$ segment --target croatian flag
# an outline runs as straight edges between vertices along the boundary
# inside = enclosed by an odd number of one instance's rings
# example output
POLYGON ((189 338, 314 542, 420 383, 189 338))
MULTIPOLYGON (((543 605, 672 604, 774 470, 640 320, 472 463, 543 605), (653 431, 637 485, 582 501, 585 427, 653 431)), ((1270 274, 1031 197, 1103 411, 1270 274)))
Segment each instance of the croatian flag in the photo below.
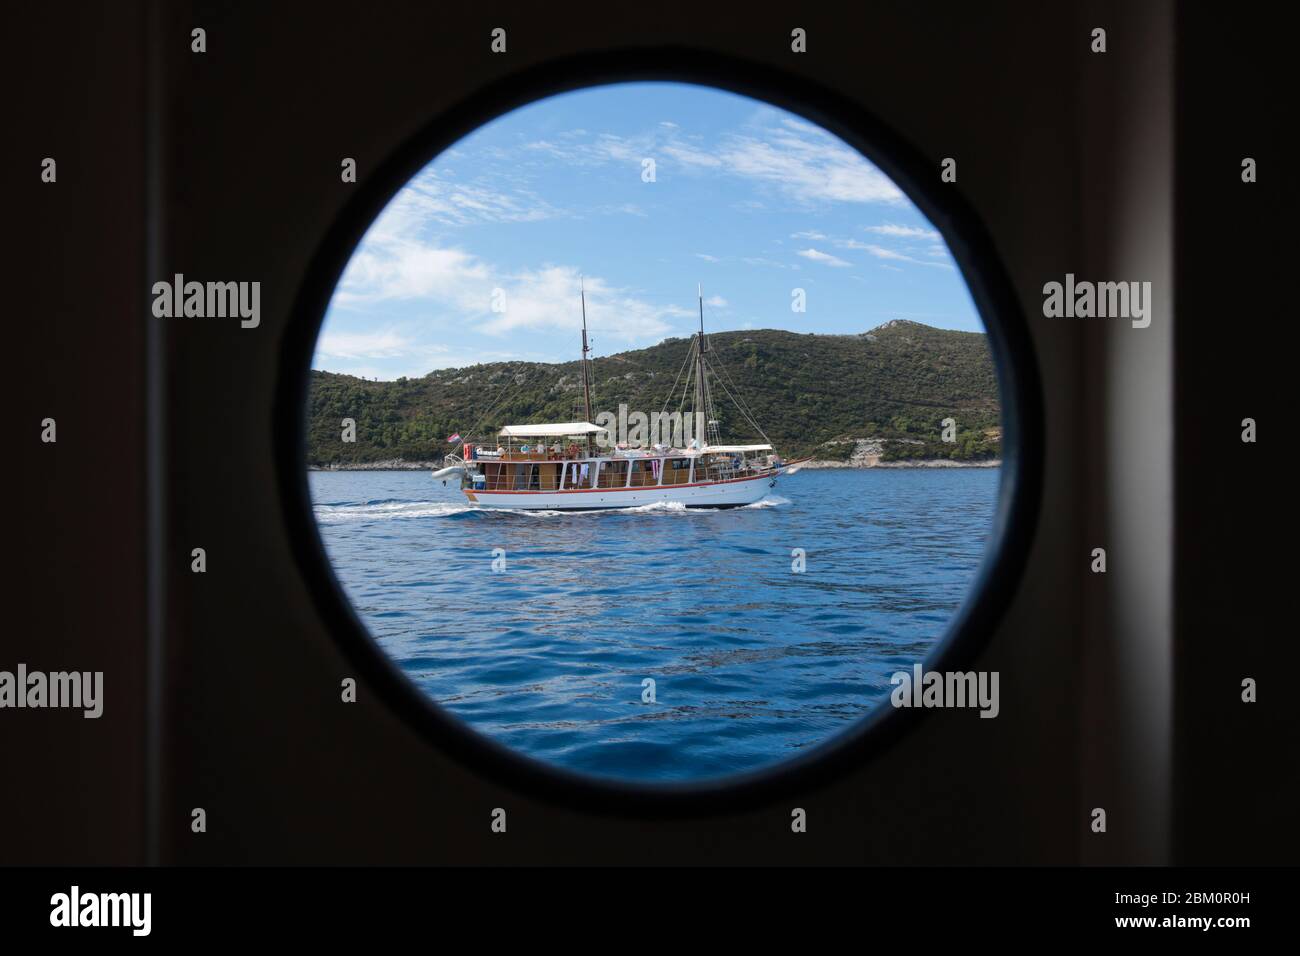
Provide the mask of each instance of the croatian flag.
POLYGON ((446 441, 449 443, 455 443, 460 441, 462 436, 457 432, 452 435, 447 437, 446 441))

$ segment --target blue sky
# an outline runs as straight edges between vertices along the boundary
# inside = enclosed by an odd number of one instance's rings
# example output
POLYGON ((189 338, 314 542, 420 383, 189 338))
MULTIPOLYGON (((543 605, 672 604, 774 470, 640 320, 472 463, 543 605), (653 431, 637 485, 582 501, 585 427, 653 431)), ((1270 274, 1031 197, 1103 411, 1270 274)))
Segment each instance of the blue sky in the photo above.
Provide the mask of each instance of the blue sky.
POLYGON ((859 333, 898 317, 956 330, 984 331, 949 249, 929 222, 886 176, 845 143, 802 118, 746 97, 686 84, 638 83, 588 89, 533 103, 484 126, 432 161, 397 194, 360 243, 330 301, 312 367, 384 380, 498 360, 566 361, 579 356, 579 276, 585 277, 589 329, 597 356, 651 345, 666 337, 688 335, 697 324, 696 285, 703 284, 708 331, 763 328, 822 333, 859 333), (792 290, 806 290, 806 312, 792 311, 792 290), (645 159, 654 159, 654 182, 642 181, 645 159))

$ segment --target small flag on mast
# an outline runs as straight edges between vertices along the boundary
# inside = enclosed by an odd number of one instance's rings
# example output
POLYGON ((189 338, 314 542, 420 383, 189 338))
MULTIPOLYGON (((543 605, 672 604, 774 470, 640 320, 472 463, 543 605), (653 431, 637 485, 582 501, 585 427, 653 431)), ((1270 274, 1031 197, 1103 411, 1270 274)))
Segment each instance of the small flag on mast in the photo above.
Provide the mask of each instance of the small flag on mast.
POLYGON ((461 439, 459 432, 457 432, 447 437, 446 441, 449 443, 459 442, 461 439))

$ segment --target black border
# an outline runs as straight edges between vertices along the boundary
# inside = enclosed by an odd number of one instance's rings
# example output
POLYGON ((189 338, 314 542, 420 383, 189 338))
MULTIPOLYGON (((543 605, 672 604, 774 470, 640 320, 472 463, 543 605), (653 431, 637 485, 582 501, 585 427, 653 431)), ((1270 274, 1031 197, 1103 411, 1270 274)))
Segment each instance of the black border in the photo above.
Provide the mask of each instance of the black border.
POLYGON ((962 272, 989 335, 1002 400, 1003 462, 993 533, 970 594, 926 659, 928 669, 968 669, 991 635, 1014 594, 1028 559, 1041 505, 1044 432, 1040 377, 1027 325, 1015 290, 980 219, 954 184, 940 182, 939 157, 925 157, 857 103, 794 72, 709 51, 664 46, 582 54, 523 69, 486 86, 427 123, 360 183, 317 249, 294 302, 281 345, 280 372, 273 414, 274 451, 288 536, 309 591, 315 596, 325 625, 369 688, 430 742, 471 769, 530 796, 591 812, 649 817, 686 816, 732 812, 819 787, 859 767, 893 743, 926 714, 922 709, 877 707, 843 733, 773 767, 696 783, 632 783, 574 773, 520 754, 487 738, 437 706, 378 648, 355 613, 331 569, 312 510, 305 459, 307 386, 314 346, 330 297, 358 241, 395 193, 434 157, 480 126, 516 108, 561 92, 621 82, 663 81, 701 84, 763 100, 817 123, 863 153, 909 196, 942 234, 962 272))

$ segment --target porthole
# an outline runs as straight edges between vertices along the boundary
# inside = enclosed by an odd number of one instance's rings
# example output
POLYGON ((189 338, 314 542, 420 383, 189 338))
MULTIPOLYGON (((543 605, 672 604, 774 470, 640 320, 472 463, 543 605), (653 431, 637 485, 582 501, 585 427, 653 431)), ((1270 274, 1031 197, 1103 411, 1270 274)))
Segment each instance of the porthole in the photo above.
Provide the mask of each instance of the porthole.
POLYGON ((1014 297, 980 225, 939 170, 854 106, 790 76, 716 58, 642 54, 568 62, 520 75, 433 122, 369 178, 321 248, 298 304, 279 406, 282 486, 302 568, 333 631, 371 687, 440 748, 531 792, 597 808, 690 813, 801 787, 859 764, 925 712, 890 704, 894 673, 965 668, 990 634, 1019 577, 1038 505, 1041 431, 1037 378, 1014 297), (395 471, 364 470, 392 458, 419 467, 395 471), (803 458, 879 467, 812 468, 803 458))

